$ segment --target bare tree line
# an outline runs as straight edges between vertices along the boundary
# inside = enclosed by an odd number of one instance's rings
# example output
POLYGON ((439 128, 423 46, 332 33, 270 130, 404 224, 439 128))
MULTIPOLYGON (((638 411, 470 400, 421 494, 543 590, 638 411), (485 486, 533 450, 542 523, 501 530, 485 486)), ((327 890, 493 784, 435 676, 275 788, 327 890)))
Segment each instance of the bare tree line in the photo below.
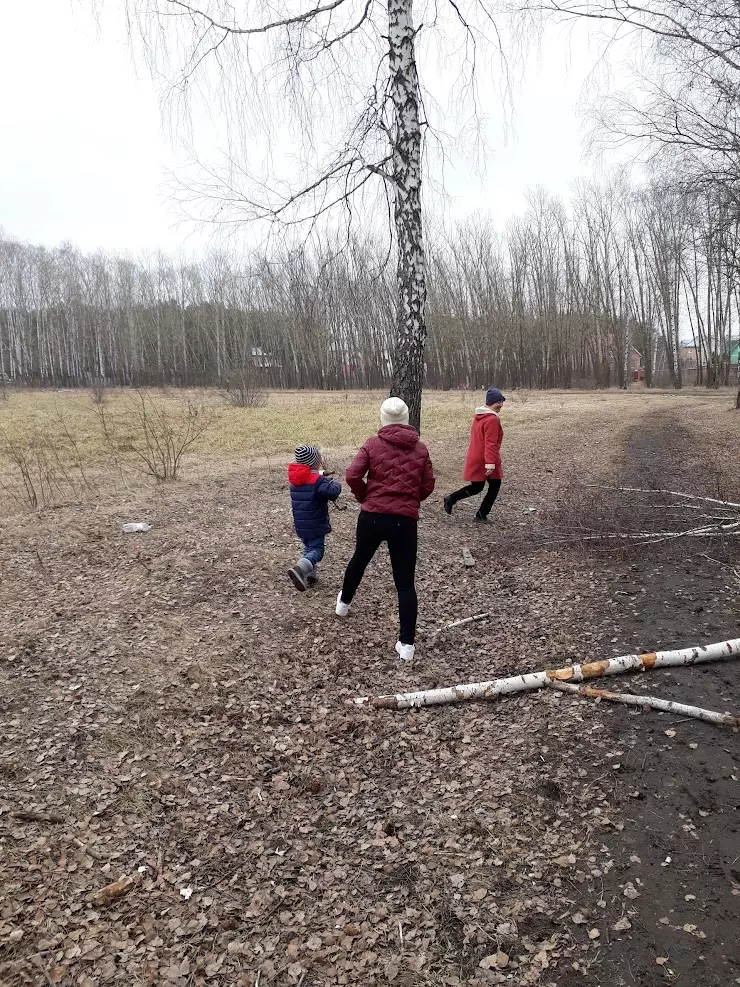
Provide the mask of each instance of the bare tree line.
MULTIPOLYGON (((431 227, 427 247, 429 339, 426 354, 426 386, 445 388, 482 386, 491 381, 522 387, 628 386, 639 363, 647 383, 727 385, 738 340, 737 213, 717 187, 692 193, 659 184, 636 188, 617 175, 602 183, 580 183, 568 204, 540 189, 531 193, 529 209, 498 233, 487 220, 474 218, 447 230, 431 227), (699 359, 686 361, 687 343, 699 359)), ((0 366, 5 383, 40 386, 133 385, 220 385, 244 377, 268 387, 317 388, 385 387, 391 378, 397 326, 393 272, 386 263, 387 245, 369 238, 342 242, 326 236, 281 252, 243 256, 216 249, 197 259, 156 254, 134 258, 113 253, 84 254, 69 245, 50 250, 0 237, 0 366)))

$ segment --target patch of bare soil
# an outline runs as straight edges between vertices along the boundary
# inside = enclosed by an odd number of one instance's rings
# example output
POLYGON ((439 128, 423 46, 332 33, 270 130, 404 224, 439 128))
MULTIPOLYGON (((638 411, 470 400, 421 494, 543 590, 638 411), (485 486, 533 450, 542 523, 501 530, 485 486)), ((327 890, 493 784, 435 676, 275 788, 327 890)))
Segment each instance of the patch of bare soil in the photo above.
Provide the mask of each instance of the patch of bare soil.
MULTIPOLYGON (((298 595, 284 575, 296 552, 283 470, 193 469, 181 483, 117 500, 2 521, 0 582, 5 620, 0 652, 0 979, 5 985, 264 985, 268 984, 539 985, 543 987, 656 982, 733 983, 732 893, 740 888, 731 855, 737 735, 548 693, 511 697, 499 702, 398 712, 358 709, 353 696, 454 684, 629 650, 638 636, 646 645, 694 642, 698 633, 732 625, 728 612, 699 599, 698 570, 715 586, 728 577, 714 562, 687 572, 684 586, 706 609, 679 622, 676 559, 666 554, 662 582, 655 560, 538 546, 536 519, 576 465, 585 469, 606 423, 610 430, 603 470, 620 467, 629 417, 602 412, 520 429, 507 441, 507 480, 492 531, 472 524, 472 504, 446 519, 440 498, 456 483, 461 450, 437 443, 439 486, 421 523, 419 660, 408 669, 395 662, 396 612, 389 563, 381 554, 371 566, 347 622, 332 616, 337 587, 351 550, 357 506, 336 513, 320 586, 298 595), (155 525, 146 536, 122 535, 121 523, 145 518, 155 525), (488 619, 436 634, 450 620, 485 612, 488 619), (95 895, 124 875, 132 879, 120 897, 95 895), (463 544, 477 560, 472 570, 462 562, 463 544), (576 426, 584 448, 571 447, 576 426)), ((718 673, 733 683, 733 665, 686 677, 655 672, 654 689, 719 688, 705 703, 721 709, 718 673)))
MULTIPOLYGON (((612 744, 619 749, 610 768, 612 793, 625 823, 616 869, 629 873, 639 891, 632 925, 606 955, 603 976, 611 985, 690 983, 699 987, 740 983, 740 948, 736 937, 740 922, 740 745, 737 731, 722 730, 701 722, 613 707, 602 711, 612 744)), ((733 542, 678 542, 635 549, 620 566, 610 566, 606 577, 613 621, 601 640, 604 650, 616 648, 619 653, 688 646, 737 635, 740 612, 739 551, 733 542)), ((628 442, 623 485, 666 488, 706 496, 735 496, 739 490, 733 457, 724 471, 705 468, 693 461, 700 446, 687 428, 668 415, 658 415, 634 428, 628 442)), ((627 685, 626 691, 656 695, 723 712, 740 710, 740 670, 736 661, 722 664, 657 671, 627 685)), ((655 508, 643 508, 632 521, 647 531, 654 522, 655 508)), ((676 528, 676 515, 663 510, 664 523, 676 528)))

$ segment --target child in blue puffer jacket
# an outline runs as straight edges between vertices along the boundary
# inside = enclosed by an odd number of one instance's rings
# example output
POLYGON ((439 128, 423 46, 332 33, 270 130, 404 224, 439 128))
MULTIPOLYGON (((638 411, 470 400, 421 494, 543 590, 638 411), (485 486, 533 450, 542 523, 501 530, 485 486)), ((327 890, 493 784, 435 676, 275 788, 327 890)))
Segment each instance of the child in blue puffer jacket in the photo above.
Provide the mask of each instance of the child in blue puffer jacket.
POLYGON ((295 462, 288 465, 288 471, 294 523, 296 534, 304 543, 304 554, 297 564, 288 570, 288 576, 298 590, 304 591, 308 584, 315 584, 318 580, 317 567, 324 555, 326 535, 332 531, 329 519, 328 501, 336 501, 341 492, 341 485, 323 475, 321 454, 315 446, 300 446, 295 451, 295 462))

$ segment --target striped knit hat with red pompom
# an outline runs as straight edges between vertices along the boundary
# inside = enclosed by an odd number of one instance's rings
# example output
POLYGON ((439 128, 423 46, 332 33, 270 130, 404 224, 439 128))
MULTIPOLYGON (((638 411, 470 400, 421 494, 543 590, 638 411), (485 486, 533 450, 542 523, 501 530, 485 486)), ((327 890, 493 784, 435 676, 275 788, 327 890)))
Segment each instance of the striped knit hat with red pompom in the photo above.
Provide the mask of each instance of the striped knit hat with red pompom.
POLYGON ((318 448, 310 445, 303 445, 295 449, 295 463, 308 466, 310 467, 317 465, 321 457, 320 452, 318 448))

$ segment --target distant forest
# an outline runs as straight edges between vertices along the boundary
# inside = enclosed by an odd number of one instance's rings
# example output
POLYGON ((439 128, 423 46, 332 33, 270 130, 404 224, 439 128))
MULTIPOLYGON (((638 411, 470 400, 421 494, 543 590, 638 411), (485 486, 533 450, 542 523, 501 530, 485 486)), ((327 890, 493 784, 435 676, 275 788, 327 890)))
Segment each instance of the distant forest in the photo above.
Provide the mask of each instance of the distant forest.
MULTIPOLYGON (((539 189, 531 194, 528 211, 498 232, 487 220, 472 218, 447 231, 429 222, 426 247, 428 279, 426 385, 435 388, 482 387, 493 381, 507 387, 553 388, 625 386, 636 377, 648 385, 733 384, 740 328, 737 266, 738 220, 711 193, 690 195, 660 186, 635 187, 618 178, 579 186, 568 204, 539 189)), ((70 244, 51 250, 0 236, 0 365, 3 383, 35 386, 148 385, 223 385, 236 375, 268 388, 382 388, 390 378, 395 326, 395 290, 387 243, 338 235, 270 254, 239 255, 218 249, 191 260, 159 253, 136 257, 114 253, 83 254, 70 244)))

